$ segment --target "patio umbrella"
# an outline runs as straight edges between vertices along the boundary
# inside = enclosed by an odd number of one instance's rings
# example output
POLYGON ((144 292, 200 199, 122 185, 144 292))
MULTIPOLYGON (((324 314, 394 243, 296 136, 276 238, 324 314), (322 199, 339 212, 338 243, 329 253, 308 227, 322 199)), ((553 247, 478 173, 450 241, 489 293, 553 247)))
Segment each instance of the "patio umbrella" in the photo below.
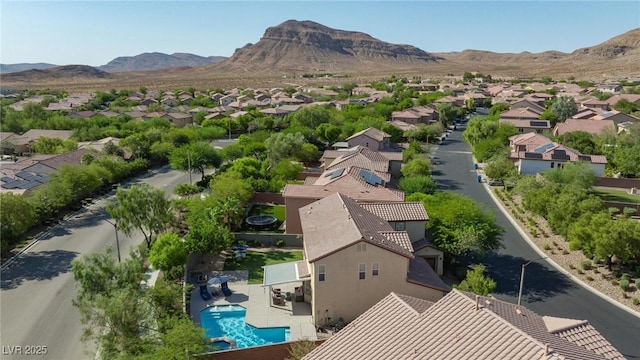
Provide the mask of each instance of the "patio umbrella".
POLYGON ((210 285, 218 285, 222 283, 223 282, 220 277, 214 277, 210 279, 209 279, 207 283, 210 285))

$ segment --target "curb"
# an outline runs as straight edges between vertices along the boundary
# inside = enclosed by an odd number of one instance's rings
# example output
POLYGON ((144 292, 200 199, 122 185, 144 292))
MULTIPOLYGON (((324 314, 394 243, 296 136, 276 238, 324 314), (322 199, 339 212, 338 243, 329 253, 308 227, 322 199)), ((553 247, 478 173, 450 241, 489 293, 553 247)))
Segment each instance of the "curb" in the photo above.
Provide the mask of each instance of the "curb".
POLYGON ((640 318, 640 312, 636 311, 621 303, 604 294, 583 281, 579 278, 569 272, 554 261, 536 245, 522 229, 518 223, 513 219, 511 215, 497 198, 486 182, 482 182, 483 187, 487 191, 494 202, 509 221, 515 228, 533 250, 542 257, 546 257, 544 260, 558 271, 570 278, 571 280, 587 290, 620 309, 625 311, 636 317, 640 318))

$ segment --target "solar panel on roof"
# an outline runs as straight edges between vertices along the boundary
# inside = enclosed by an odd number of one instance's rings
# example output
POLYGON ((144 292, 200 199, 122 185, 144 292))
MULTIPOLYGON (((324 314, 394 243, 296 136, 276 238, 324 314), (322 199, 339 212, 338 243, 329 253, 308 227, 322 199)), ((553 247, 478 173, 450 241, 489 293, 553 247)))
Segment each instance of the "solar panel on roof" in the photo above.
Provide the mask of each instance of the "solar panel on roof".
POLYGON ((543 145, 542 145, 534 149, 534 152, 538 153, 542 153, 549 149, 550 148, 554 146, 554 144, 552 143, 548 143, 543 145))
POLYGON ((530 126, 535 127, 545 127, 549 124, 545 121, 530 121, 530 126))
POLYGON ((376 186, 381 185, 383 182, 381 178, 374 174, 368 171, 364 170, 360 170, 360 174, 367 183, 371 185, 376 186))
POLYGON ((345 169, 344 168, 340 168, 336 170, 335 170, 324 175, 324 177, 329 177, 327 178, 334 179, 342 175, 345 169))
POLYGON ((524 157, 528 159, 542 159, 543 157, 542 153, 529 152, 525 152, 524 157))
POLYGON ((28 172, 22 171, 21 172, 17 172, 16 175, 17 176, 23 179, 28 180, 32 180, 37 179, 36 175, 33 174, 28 172))
POLYGON ((591 156, 589 155, 578 155, 578 160, 583 161, 589 161, 590 163, 591 159, 591 156))

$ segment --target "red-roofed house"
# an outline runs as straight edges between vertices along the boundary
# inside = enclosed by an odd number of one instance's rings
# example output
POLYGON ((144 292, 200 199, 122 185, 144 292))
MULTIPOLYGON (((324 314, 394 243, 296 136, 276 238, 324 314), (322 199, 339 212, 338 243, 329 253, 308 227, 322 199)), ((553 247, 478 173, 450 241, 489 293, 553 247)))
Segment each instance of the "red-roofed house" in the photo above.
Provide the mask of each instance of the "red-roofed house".
POLYGON ((363 146, 375 151, 381 150, 390 146, 391 135, 388 134, 375 128, 368 128, 354 134, 346 139, 348 147, 363 146))
POLYGON ((553 136, 562 135, 571 132, 581 131, 596 135, 607 133, 615 134, 617 130, 614 121, 610 120, 577 119, 568 119, 563 122, 557 123, 553 130, 553 136))
POLYGON ((554 142, 549 142, 534 148, 528 148, 524 151, 518 149, 510 154, 510 158, 517 164, 519 174, 532 175, 544 172, 550 169, 563 167, 565 163, 581 161, 588 163, 593 170, 596 177, 600 177, 604 176, 604 169, 608 159, 603 155, 584 155, 575 150, 554 142))

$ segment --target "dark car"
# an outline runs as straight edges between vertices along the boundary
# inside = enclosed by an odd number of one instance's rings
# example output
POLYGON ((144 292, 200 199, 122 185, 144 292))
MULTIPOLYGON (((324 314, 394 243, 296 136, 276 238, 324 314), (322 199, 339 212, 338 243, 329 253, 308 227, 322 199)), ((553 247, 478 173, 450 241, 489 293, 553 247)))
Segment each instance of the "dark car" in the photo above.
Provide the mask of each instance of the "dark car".
POLYGON ((200 285, 200 294, 204 301, 209 300, 212 298, 207 288, 207 285, 200 285))
POLYGON ((492 179, 488 181, 488 185, 493 186, 503 186, 504 184, 505 183, 501 180, 496 180, 492 179))

